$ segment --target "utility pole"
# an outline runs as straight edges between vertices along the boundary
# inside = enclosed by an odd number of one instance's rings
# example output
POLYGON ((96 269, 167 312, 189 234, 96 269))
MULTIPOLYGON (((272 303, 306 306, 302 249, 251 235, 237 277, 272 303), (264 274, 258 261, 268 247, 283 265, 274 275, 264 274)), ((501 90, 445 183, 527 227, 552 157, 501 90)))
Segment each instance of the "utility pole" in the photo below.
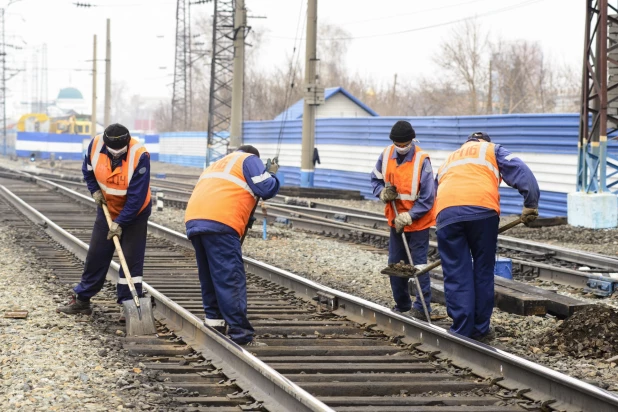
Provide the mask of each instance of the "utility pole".
POLYGON ((104 126, 107 127, 111 123, 110 119, 111 103, 111 50, 110 27, 110 20, 108 17, 107 22, 106 45, 106 67, 105 90, 104 115, 104 126))
POLYGON ((5 32, 5 10, 3 7, 0 11, 1 16, 0 16, 2 27, 2 35, 0 52, 0 56, 2 59, 2 74, 1 78, 2 82, 1 88, 2 94, 2 110, 3 132, 3 155, 7 155, 7 130, 6 107, 6 55, 5 32))
POLYGON ((91 138, 94 138, 96 135, 96 113, 97 107, 96 103, 97 93, 97 37, 98 36, 94 35, 93 39, 93 66, 92 73, 93 77, 92 88, 92 104, 91 127, 91 138))
POLYGON ((230 143, 228 148, 228 152, 234 151, 243 144, 243 131, 242 124, 243 120, 244 86, 245 44, 246 26, 246 10, 244 0, 236 0, 235 5, 234 28, 234 42, 233 75, 230 130, 230 143))
POLYGON ((317 106, 324 102, 324 88, 317 88, 317 78, 316 74, 317 56, 316 48, 317 38, 317 0, 308 0, 307 19, 306 42, 305 73, 304 106, 302 128, 302 146, 301 169, 301 187, 313 187, 314 177, 314 172, 313 155, 315 143, 315 119, 317 106))

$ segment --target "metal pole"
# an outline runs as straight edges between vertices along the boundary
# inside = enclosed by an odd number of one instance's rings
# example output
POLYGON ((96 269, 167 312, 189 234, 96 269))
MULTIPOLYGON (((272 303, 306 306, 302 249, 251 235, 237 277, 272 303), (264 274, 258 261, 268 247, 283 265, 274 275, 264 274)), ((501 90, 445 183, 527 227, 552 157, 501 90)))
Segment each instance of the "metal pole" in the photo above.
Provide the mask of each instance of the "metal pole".
POLYGON ((313 155, 315 142, 315 118, 316 106, 308 98, 316 93, 316 69, 317 57, 316 53, 317 33, 317 0, 308 0, 306 42, 305 73, 305 92, 302 128, 302 146, 301 169, 301 187, 313 187, 314 173, 313 155))
POLYGON ((233 78, 232 93, 230 135, 230 144, 227 152, 234 151, 243 144, 242 132, 243 110, 243 98, 245 51, 245 40, 246 12, 244 0, 235 0, 234 45, 233 78))
POLYGON ((606 159, 607 137, 607 116, 608 102, 607 98, 608 70, 607 41, 608 43, 608 0, 599 0, 600 9, 599 20, 597 35, 597 65, 599 84, 599 128, 598 141, 592 143, 598 145, 598 156, 600 163, 598 193, 608 192, 606 184, 606 159))
POLYGON ((209 107, 207 131, 207 140, 206 155, 204 167, 205 168, 210 165, 210 154, 214 136, 214 127, 213 123, 214 119, 215 91, 215 59, 217 59, 217 36, 216 38, 217 30, 217 15, 218 1, 214 0, 214 8, 212 30, 211 64, 209 100, 209 107))
POLYGON ((2 46, 0 50, 0 56, 2 59, 2 99, 3 99, 2 103, 3 111, 2 115, 3 123, 3 155, 7 155, 7 132, 6 109, 6 57, 5 34, 5 9, 3 8, 1 10, 2 37, 2 46))
POLYGON ((92 73, 93 77, 92 88, 92 104, 91 127, 91 138, 94 138, 96 135, 96 119, 97 117, 96 112, 97 108, 96 104, 97 92, 97 65, 96 61, 97 57, 97 37, 95 34, 93 37, 93 66, 92 73))
POLYGON ((104 126, 107 127, 111 123, 110 119, 111 105, 111 49, 110 26, 110 19, 107 19, 106 47, 106 67, 105 90, 104 117, 104 126))

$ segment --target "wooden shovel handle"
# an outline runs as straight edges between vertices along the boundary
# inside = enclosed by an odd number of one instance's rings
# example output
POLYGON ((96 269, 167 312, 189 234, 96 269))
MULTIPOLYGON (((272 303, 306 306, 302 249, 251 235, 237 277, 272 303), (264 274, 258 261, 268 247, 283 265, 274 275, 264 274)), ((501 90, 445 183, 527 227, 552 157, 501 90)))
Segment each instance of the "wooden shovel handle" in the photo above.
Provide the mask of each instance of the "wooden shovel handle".
MULTIPOLYGON (((127 278, 129 287, 132 292, 135 292, 135 287, 134 287, 131 275, 127 265, 125 257, 122 250, 118 236, 114 235, 113 240, 115 247, 117 253, 125 276, 127 278)), ((112 220, 108 208, 106 204, 102 204, 101 206, 105 215, 108 225, 111 229, 112 220)))
MULTIPOLYGON (((414 276, 418 276, 426 273, 440 266, 441 266, 441 260, 438 260, 431 263, 426 266, 421 270, 415 273, 414 276)), ((502 233, 522 223, 521 217, 503 226, 498 229, 498 234, 502 233)))

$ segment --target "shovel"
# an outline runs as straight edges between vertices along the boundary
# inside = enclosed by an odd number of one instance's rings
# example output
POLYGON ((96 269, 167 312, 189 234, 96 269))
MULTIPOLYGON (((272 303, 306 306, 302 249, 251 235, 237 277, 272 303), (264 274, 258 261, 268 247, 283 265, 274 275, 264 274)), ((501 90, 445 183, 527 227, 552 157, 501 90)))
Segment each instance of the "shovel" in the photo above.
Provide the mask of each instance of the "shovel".
MULTIPOLYGON (((404 246, 412 271, 411 276, 406 277, 414 277, 419 276, 413 271, 415 270, 413 260, 408 245, 407 239, 405 235, 405 230, 401 233, 404 246)), ((424 298, 420 284, 417 279, 416 283, 417 293, 422 304, 423 309, 427 322, 431 324, 431 320, 424 298)), ((397 211, 395 200, 391 201, 391 205, 393 209, 396 217, 399 215, 398 209, 397 211)))
MULTIPOLYGON (((437 260, 427 265, 421 270, 418 269, 412 266, 408 269, 407 264, 405 268, 396 268, 388 267, 382 270, 381 273, 386 275, 399 277, 403 278, 407 278, 416 277, 426 273, 440 266, 441 266, 441 260, 437 260)), ((503 226, 498 229, 498 234, 502 233, 522 223, 523 223, 521 217, 503 226)))
MULTIPOLYGON (((154 321, 154 316, 152 310, 152 304, 150 298, 139 298, 136 291, 135 287, 122 250, 118 236, 113 236, 113 241, 126 279, 133 298, 133 300, 122 301, 126 320, 126 326, 127 336, 138 336, 143 335, 156 334, 156 329, 154 321)), ((111 227, 112 221, 109 211, 106 204, 102 204, 102 208, 104 212, 109 227, 111 227)))

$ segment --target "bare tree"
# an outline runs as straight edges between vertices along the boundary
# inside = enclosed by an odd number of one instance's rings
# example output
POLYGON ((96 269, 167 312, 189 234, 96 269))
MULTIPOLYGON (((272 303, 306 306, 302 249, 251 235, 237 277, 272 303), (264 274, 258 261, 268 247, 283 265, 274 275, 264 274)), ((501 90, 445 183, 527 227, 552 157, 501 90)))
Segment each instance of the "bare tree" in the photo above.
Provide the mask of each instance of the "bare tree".
POLYGON ((482 29, 479 22, 469 18, 454 28, 449 39, 443 42, 439 53, 434 57, 434 61, 445 70, 450 79, 468 92, 467 102, 468 114, 479 114, 479 100, 485 89, 487 75, 486 64, 486 53, 488 46, 488 36, 482 29))
POLYGON ((342 85, 342 84, 347 75, 345 60, 349 48, 351 33, 337 25, 326 23, 320 23, 317 36, 317 54, 319 61, 319 72, 320 83, 325 87, 342 85))

